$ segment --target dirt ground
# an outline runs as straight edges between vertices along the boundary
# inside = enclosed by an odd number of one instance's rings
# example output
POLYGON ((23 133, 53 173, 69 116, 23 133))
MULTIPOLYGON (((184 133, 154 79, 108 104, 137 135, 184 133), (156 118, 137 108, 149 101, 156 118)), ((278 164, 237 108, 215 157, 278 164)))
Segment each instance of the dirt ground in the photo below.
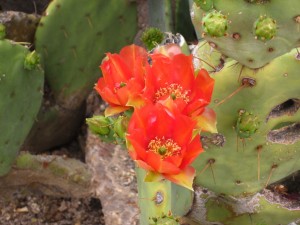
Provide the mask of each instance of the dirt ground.
POLYGON ((99 199, 95 198, 86 199, 64 198, 51 197, 39 194, 33 194, 24 196, 21 192, 16 192, 14 200, 6 201, 0 198, 0 224, 3 225, 104 225, 103 215, 101 211, 101 203, 99 199))

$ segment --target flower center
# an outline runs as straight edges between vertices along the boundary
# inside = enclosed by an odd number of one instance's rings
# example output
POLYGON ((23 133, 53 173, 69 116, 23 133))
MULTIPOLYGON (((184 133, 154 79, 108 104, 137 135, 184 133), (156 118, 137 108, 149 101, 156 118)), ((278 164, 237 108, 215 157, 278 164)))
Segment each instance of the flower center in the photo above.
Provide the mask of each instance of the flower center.
POLYGON ((160 138, 156 137, 150 141, 148 145, 148 150, 160 155, 162 159, 163 159, 169 156, 180 155, 181 153, 181 147, 175 142, 171 139, 167 139, 164 137, 160 138))
POLYGON ((187 103, 190 101, 189 94, 190 91, 182 89, 184 88, 178 84, 173 83, 166 87, 160 88, 155 94, 155 101, 157 101, 161 98, 165 96, 169 96, 174 100, 178 98, 182 99, 187 103))

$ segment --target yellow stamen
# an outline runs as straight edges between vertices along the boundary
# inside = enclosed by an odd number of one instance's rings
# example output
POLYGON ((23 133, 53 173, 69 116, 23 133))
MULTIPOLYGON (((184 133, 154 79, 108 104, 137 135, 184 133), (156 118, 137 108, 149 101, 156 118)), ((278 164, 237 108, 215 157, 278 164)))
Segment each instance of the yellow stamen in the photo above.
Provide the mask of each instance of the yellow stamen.
POLYGON ((167 139, 164 137, 161 138, 155 137, 155 139, 153 139, 149 142, 148 147, 148 151, 151 151, 161 156, 162 160, 163 159, 170 156, 179 155, 181 154, 181 147, 175 142, 171 139, 167 139))
POLYGON ((188 90, 183 90, 183 87, 178 84, 172 83, 174 84, 171 84, 166 87, 160 88, 155 94, 155 101, 158 101, 161 97, 168 96, 169 96, 174 100, 178 98, 182 99, 187 103, 190 101, 189 94, 190 91, 188 90))

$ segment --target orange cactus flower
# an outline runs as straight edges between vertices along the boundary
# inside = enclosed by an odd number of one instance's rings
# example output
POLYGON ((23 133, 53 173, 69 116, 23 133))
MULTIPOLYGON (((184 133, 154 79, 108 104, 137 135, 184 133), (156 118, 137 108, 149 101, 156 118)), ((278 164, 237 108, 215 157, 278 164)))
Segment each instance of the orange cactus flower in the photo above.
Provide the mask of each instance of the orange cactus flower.
POLYGON ((195 174, 195 170, 190 165, 194 160, 203 150, 201 144, 199 135, 193 135, 193 131, 196 125, 196 121, 189 117, 183 114, 175 108, 171 110, 165 106, 158 103, 159 104, 149 104, 141 108, 135 110, 129 123, 127 134, 127 147, 131 156, 136 162, 138 166, 148 171, 145 181, 155 181, 164 178, 183 186, 192 189, 192 184, 195 174))
POLYGON ((105 58, 102 63, 100 67, 103 73, 103 77, 99 79, 95 87, 96 90, 101 96, 109 105, 105 112, 106 116, 113 115, 124 111, 132 107, 138 107, 144 104, 144 100, 140 96, 145 84, 145 68, 144 68, 147 63, 148 58, 148 54, 145 49, 135 45, 131 45, 123 48, 120 52, 120 54, 115 54, 107 53, 105 58))
POLYGON ((151 65, 147 68, 145 88, 143 96, 150 101, 154 103, 160 103, 168 105, 170 101, 176 103, 176 107, 185 114, 199 121, 198 123, 199 127, 210 128, 206 131, 215 132, 216 130, 216 125, 214 111, 212 110, 206 110, 206 106, 210 103, 214 85, 214 81, 205 69, 198 70, 195 74, 191 56, 177 53, 169 56, 161 54, 155 54, 151 55, 151 65), (205 111, 206 115, 202 115, 205 111))

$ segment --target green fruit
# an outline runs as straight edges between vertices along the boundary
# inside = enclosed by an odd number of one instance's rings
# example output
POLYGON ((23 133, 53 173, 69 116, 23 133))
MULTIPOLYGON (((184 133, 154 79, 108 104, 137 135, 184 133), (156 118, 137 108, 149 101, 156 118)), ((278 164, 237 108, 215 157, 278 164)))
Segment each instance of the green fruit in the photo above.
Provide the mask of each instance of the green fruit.
POLYGON ((202 21, 202 25, 204 33, 205 34, 207 34, 212 37, 221 37, 226 35, 226 32, 228 28, 228 21, 225 15, 224 15, 220 12, 213 10, 203 17, 202 21))
POLYGON ((277 29, 277 25, 275 20, 271 18, 265 17, 261 17, 255 22, 254 27, 255 34, 257 38, 264 41, 267 40, 271 40, 276 35, 277 29))

